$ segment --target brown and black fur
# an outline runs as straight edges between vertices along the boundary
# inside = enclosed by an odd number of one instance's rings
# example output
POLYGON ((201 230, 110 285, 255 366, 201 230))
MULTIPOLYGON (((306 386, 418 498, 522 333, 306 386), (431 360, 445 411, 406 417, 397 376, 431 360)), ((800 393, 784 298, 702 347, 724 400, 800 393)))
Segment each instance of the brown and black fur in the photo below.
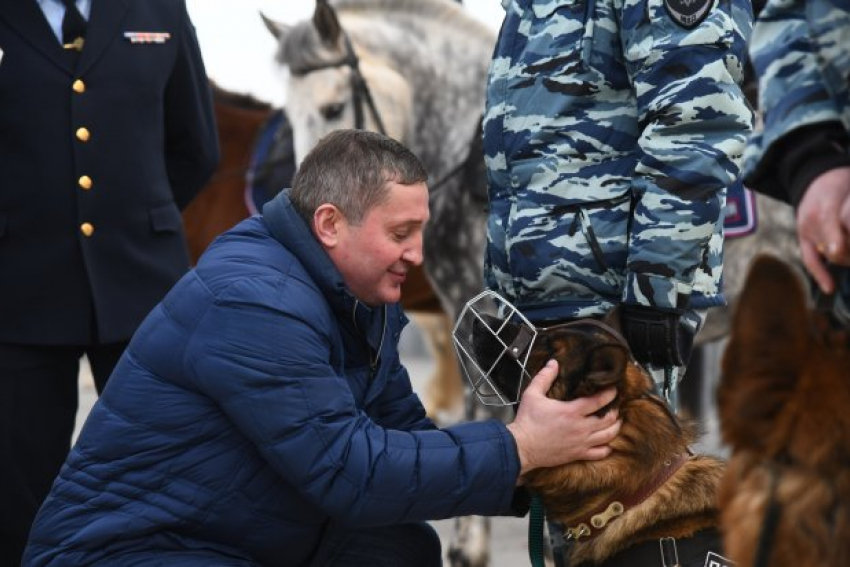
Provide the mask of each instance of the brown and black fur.
POLYGON ((722 435, 732 454, 720 493, 723 529, 727 555, 741 567, 845 567, 850 565, 850 331, 830 327, 825 315, 810 308, 802 279, 784 263, 768 256, 755 260, 734 317, 730 340, 723 361, 723 373, 718 393, 722 435))
MULTIPOLYGON (((679 421, 669 410, 665 402, 653 393, 653 381, 633 360, 624 342, 597 325, 540 328, 529 359, 528 372, 532 377, 550 357, 559 361, 559 375, 549 393, 550 398, 568 400, 594 393, 613 385, 619 393, 610 407, 618 408, 622 423, 621 432, 612 443, 613 453, 603 460, 571 463, 563 466, 532 471, 523 478, 525 486, 542 497, 548 520, 570 526, 620 495, 636 493, 661 474, 678 455, 689 455, 689 446, 695 439, 695 430, 679 421)), ((599 563, 636 544, 664 537, 686 538, 701 530, 718 527, 717 488, 725 466, 721 459, 708 456, 689 456, 679 470, 644 501, 614 520, 594 539, 579 539, 571 550, 570 565, 599 563)), ((509 359, 497 366, 493 377, 503 391, 516 391, 517 372, 509 359)), ((477 337, 476 356, 493 359, 492 348, 502 348, 477 337)), ((515 326, 502 330, 502 339, 510 345, 516 332, 515 326)), ((613 313, 606 322, 613 327, 617 317, 613 313)), ((475 332, 476 337, 487 335, 475 332)))

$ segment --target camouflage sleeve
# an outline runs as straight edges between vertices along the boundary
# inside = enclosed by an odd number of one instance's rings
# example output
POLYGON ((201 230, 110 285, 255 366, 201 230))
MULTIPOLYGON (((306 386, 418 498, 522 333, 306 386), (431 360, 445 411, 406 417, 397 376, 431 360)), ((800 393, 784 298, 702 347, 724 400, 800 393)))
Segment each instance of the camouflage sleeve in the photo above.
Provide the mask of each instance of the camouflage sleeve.
POLYGON ((622 17, 624 53, 637 98, 638 121, 641 126, 638 161, 633 182, 635 201, 623 302, 680 310, 687 307, 693 290, 715 288, 722 266, 722 218, 726 188, 738 180, 740 160, 752 126, 753 114, 741 90, 746 43, 753 19, 749 0, 717 0, 697 3, 680 0, 625 0, 622 17), (708 9, 702 21, 692 22, 676 17, 676 9, 702 6, 708 9))
POLYGON ((758 133, 752 136, 745 153, 744 174, 757 187, 769 187, 778 184, 776 161, 784 158, 779 154, 784 138, 813 124, 842 123, 845 129, 850 129, 850 98, 847 78, 850 74, 850 13, 844 0, 769 0, 754 29, 750 45, 750 55, 759 80, 759 103, 763 123, 758 133))

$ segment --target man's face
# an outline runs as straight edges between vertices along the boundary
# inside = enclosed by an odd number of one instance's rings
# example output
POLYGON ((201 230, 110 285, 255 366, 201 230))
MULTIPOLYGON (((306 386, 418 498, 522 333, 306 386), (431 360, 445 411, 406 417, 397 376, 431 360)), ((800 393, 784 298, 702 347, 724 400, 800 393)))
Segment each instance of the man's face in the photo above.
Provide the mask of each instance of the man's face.
POLYGON ((390 182, 388 200, 368 211, 359 225, 353 225, 343 218, 339 223, 337 244, 329 249, 329 254, 355 297, 372 306, 400 301, 402 287, 410 268, 422 263, 422 236, 424 227, 429 217, 428 190, 425 184, 404 185, 390 182))

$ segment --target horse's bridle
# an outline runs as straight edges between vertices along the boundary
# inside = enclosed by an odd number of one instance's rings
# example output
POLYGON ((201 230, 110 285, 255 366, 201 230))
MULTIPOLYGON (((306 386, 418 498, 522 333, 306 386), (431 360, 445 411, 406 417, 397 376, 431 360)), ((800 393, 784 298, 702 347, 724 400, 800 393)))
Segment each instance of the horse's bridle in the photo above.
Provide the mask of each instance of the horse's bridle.
MULTIPOLYGON (((356 54, 347 33, 343 29, 341 33, 346 53, 341 59, 311 66, 301 68, 291 71, 294 76, 303 76, 313 72, 331 68, 348 67, 351 73, 350 80, 355 118, 354 129, 365 129, 365 114, 363 109, 364 103, 375 122, 378 132, 385 135, 387 133, 368 84, 359 67, 359 59, 356 54)), ((432 196, 436 191, 461 172, 465 171, 473 157, 471 154, 436 182, 429 185, 429 192, 432 196)))
POLYGON ((353 48, 348 35, 342 30, 343 42, 346 54, 338 60, 298 69, 297 71, 292 71, 294 76, 301 76, 321 70, 346 66, 350 69, 350 79, 355 117, 355 129, 365 129, 364 101, 367 108, 375 122, 379 133, 386 135, 386 131, 380 114, 376 106, 370 89, 359 67, 359 60, 353 48))

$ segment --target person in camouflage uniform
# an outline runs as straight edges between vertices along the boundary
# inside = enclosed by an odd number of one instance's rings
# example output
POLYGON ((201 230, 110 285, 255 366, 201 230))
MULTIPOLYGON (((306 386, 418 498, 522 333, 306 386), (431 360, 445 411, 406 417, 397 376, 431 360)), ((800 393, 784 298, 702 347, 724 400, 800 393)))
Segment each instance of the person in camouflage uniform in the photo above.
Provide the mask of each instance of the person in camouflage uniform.
POLYGON ((722 222, 726 188, 739 181, 739 164, 754 116, 741 90, 747 38, 752 28, 752 10, 749 0, 502 0, 506 11, 490 69, 483 134, 489 181, 490 208, 485 272, 488 286, 513 303, 533 322, 600 316, 620 305, 623 329, 638 360, 648 368, 675 406, 673 390, 689 358, 691 344, 709 307, 725 304, 720 288, 723 244, 722 222))
MULTIPOLYGON (((765 6, 754 29, 750 48, 753 64, 759 79, 759 106, 763 113, 763 128, 752 137, 745 154, 744 171, 747 185, 755 190, 792 204, 797 208, 797 226, 802 260, 824 292, 831 293, 837 286, 823 259, 835 265, 850 266, 850 4, 845 0, 771 0, 765 6)), ((843 270, 843 290, 850 288, 850 270, 843 270)))

